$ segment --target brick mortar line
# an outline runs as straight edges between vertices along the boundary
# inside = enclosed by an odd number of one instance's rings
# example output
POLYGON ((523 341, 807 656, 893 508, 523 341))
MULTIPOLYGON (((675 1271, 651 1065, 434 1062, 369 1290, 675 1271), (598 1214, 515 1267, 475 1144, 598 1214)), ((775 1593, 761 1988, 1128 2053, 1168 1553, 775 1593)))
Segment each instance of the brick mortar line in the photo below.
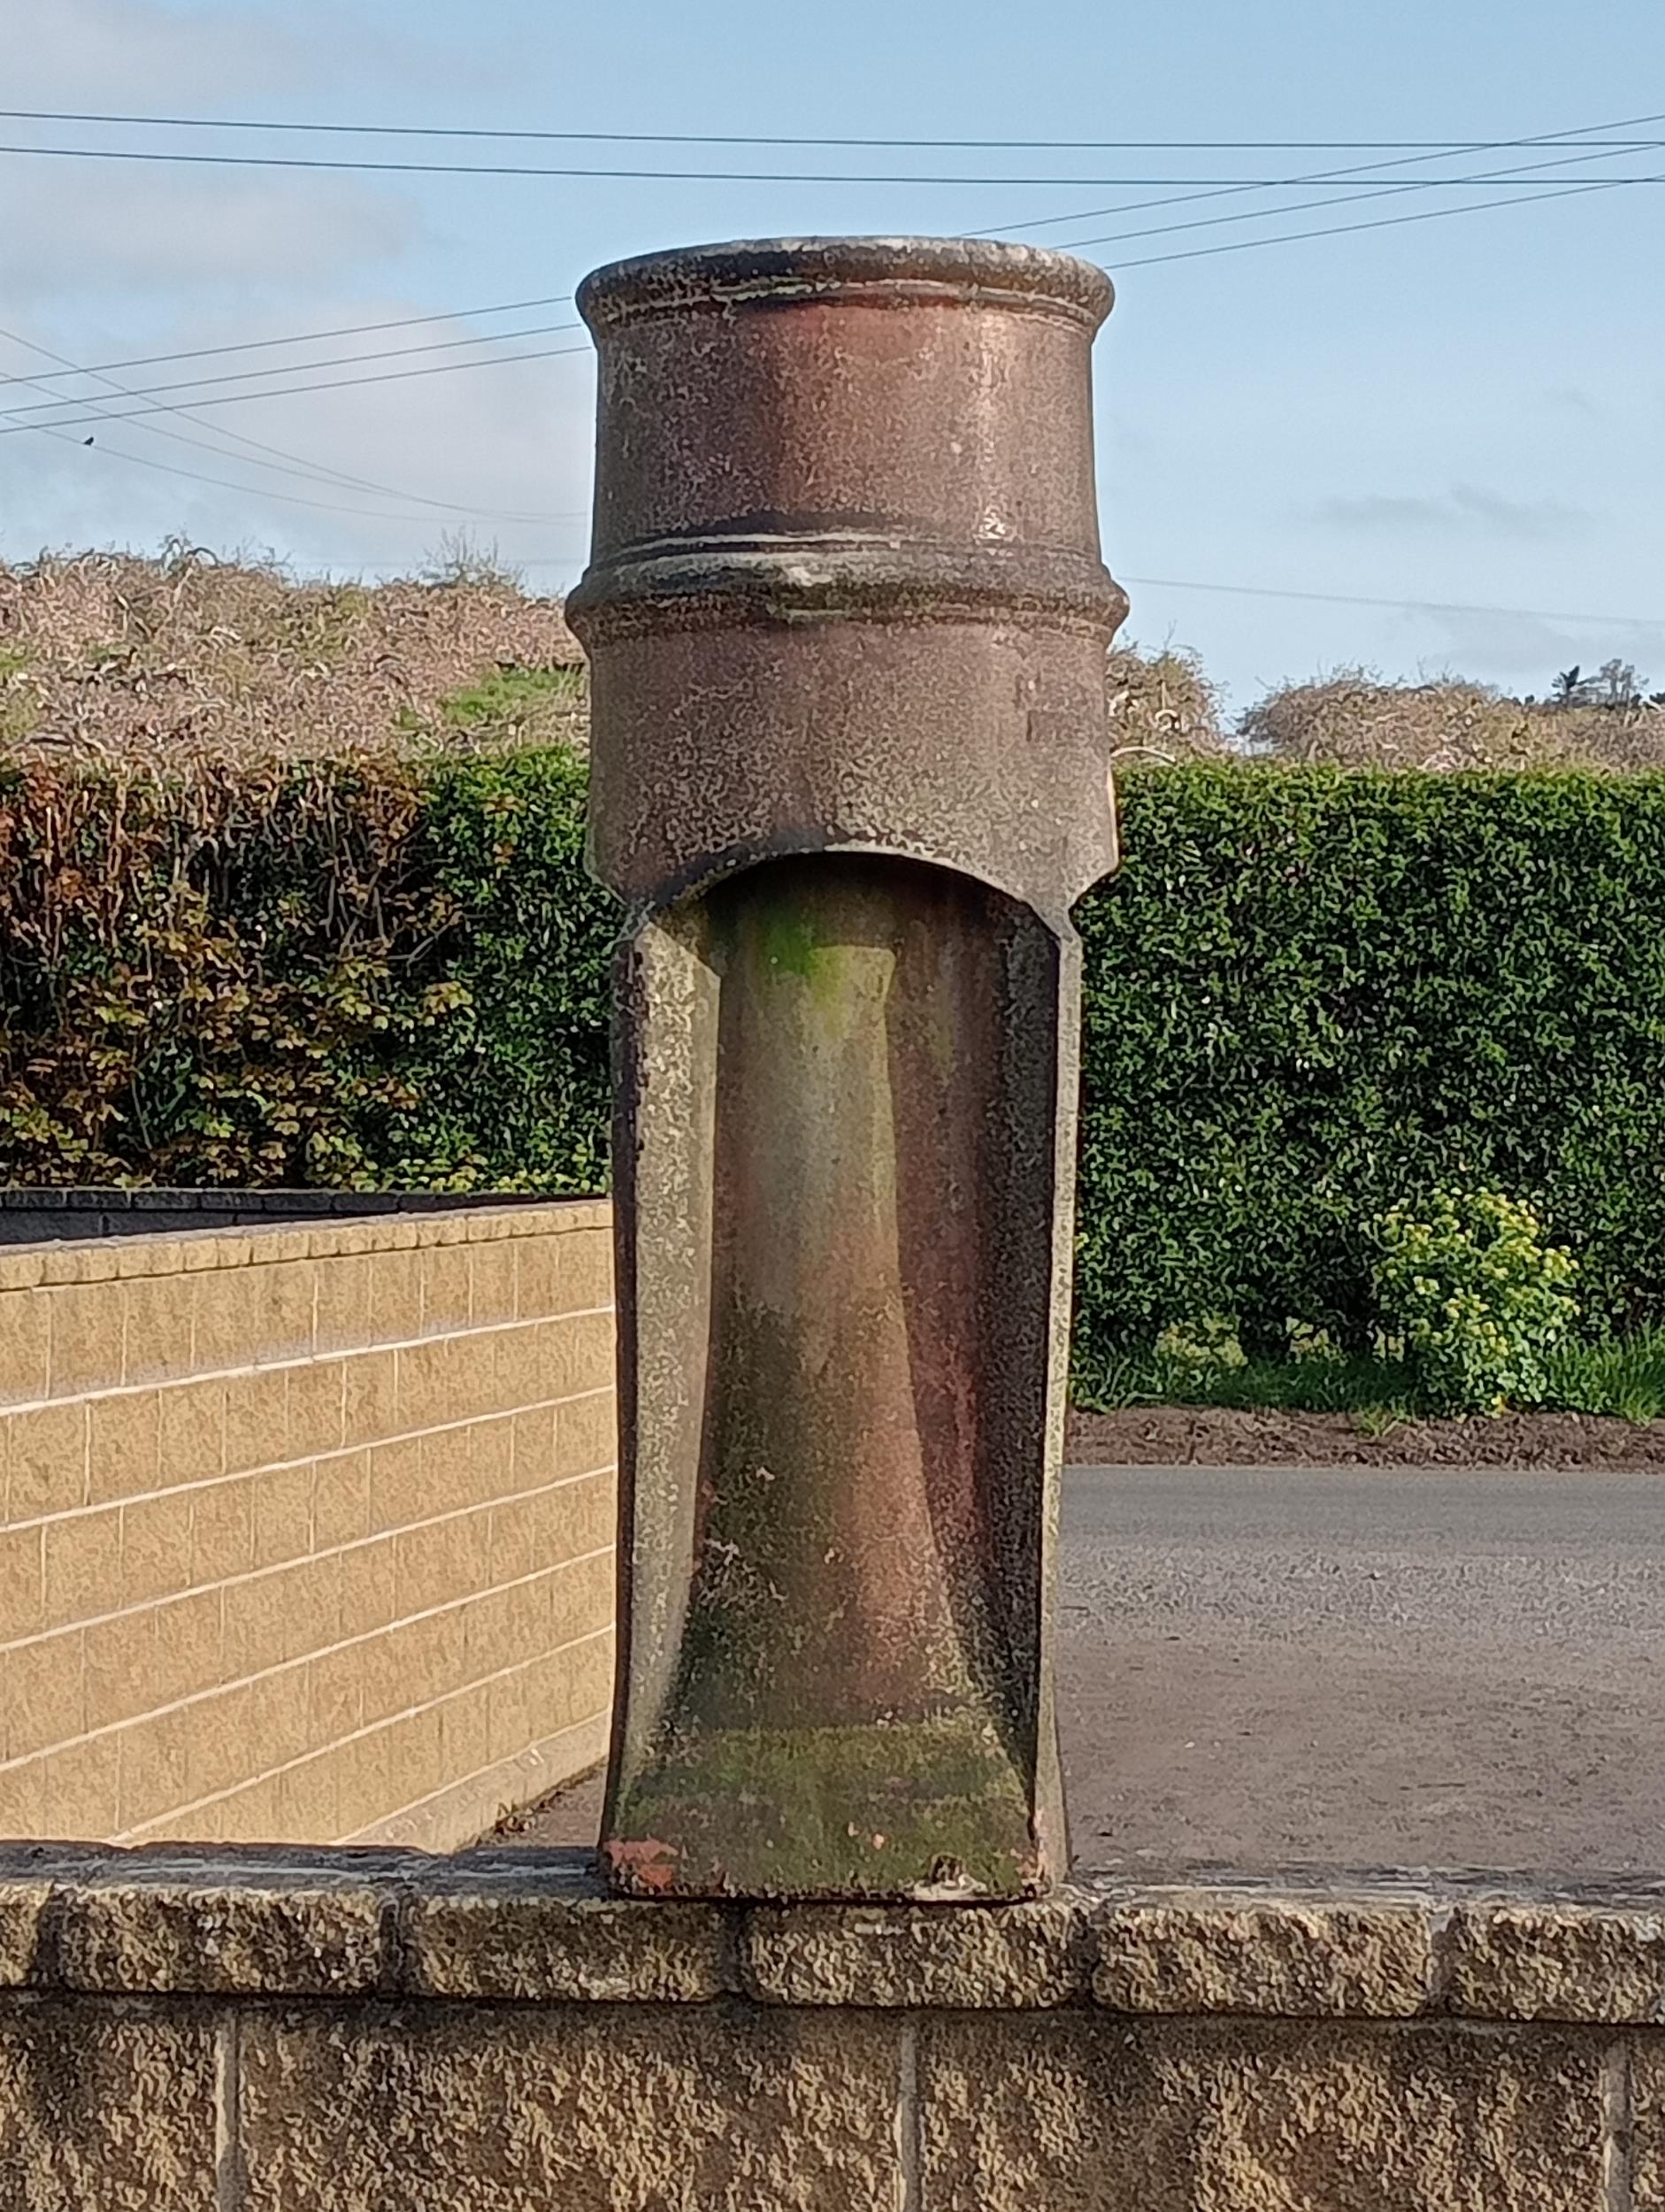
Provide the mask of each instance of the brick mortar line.
POLYGON ((922 2212, 923 2194, 921 2116, 919 2093, 919 2019, 912 2012, 903 2018, 899 2039, 894 2122, 901 2182, 900 2212, 922 2212))
POLYGON ((94 1616, 82 1617, 0 1646, 0 1663, 13 1653, 150 1611, 157 1611, 191 1598, 244 1586, 306 1564, 341 1557, 346 1554, 398 1540, 401 1536, 545 1494, 554 1490, 617 1471, 617 1461, 610 1461, 527 1490, 510 1492, 341 1543, 311 1550, 214 1581, 191 1583, 162 1594, 94 1616))
POLYGON ((401 1617, 355 1637, 340 1640, 334 1643, 173 1701, 123 1720, 107 1724, 0 1762, 0 1777, 38 1760, 130 1730, 163 1717, 394 1633, 399 1630, 514 1589, 518 1589, 615 1553, 617 1547, 610 1543, 572 1558, 401 1617))
POLYGON ((1634 2212, 1633 2122, 1630 2045, 1623 2037, 1604 2053, 1600 2073, 1601 2156, 1604 2212, 1634 2212))
MULTIPOLYGON (((614 1632, 610 1624, 486 1676, 471 1681, 317 1746, 292 1759, 242 1779, 229 1787, 176 1807, 110 1839, 112 1847, 130 1847, 150 1830, 226 1800, 412 1718, 439 1709, 475 1690, 503 1681, 614 1632)), ((459 1784, 489 1770, 483 1768, 457 1778, 459 1784)), ((564 1733, 587 1724, 581 1720, 556 1733, 564 1733)), ((428 1795, 436 1797, 456 1784, 448 1784, 428 1795)), ((398 1807, 389 1818, 412 1808, 398 1807)), ((427 1801, 426 1798, 411 1801, 414 1806, 427 1801)))
POLYGON ((296 1216, 195 1229, 41 1239, 0 1248, 0 1297, 19 1291, 78 1287, 111 1281, 165 1280, 180 1276, 227 1273, 265 1265, 345 1257, 381 1257, 395 1253, 518 1243, 543 1237, 609 1232, 611 1200, 589 1198, 532 1200, 522 1204, 368 1212, 331 1217, 296 1216), (193 1254, 206 1252, 208 1239, 248 1239, 253 1248, 244 1255, 193 1266, 153 1268, 119 1263, 129 1255, 141 1261, 165 1248, 183 1247, 193 1254), (47 1279, 44 1271, 64 1251, 112 1248, 116 1263, 106 1271, 47 1279), (39 1253, 42 1273, 31 1281, 5 1281, 23 1253, 39 1253), (280 1253, 261 1248, 268 1240, 296 1237, 319 1240, 319 1248, 280 1253), (451 1225, 462 1221, 482 1233, 464 1235, 421 1233, 429 1224, 451 1225), (575 1219, 580 1208, 609 1209, 602 1219, 575 1219), (334 1240, 362 1237, 368 1227, 372 1241, 342 1245, 334 1240), (486 1225, 501 1219, 522 1225, 487 1232, 486 1225), (399 1233, 416 1224, 417 1234, 399 1233))
MULTIPOLYGON (((467 1785, 491 1775, 508 1762, 499 1760, 488 1762, 480 1767, 459 1776, 419 1797, 395 1809, 377 1822, 371 1824, 372 1827, 380 1827, 388 1821, 403 1818, 453 1792, 465 1788, 467 1785)), ((527 1749, 540 1748, 544 1745, 558 1742, 561 1738, 572 1735, 590 1726, 609 1709, 604 1706, 598 1708, 595 1712, 537 1740, 534 1745, 527 1746, 527 1749)), ((503 1671, 503 1675, 523 1671, 549 1657, 557 1656, 562 1653, 614 1632, 609 1627, 587 1634, 527 1662, 520 1663, 514 1668, 503 1671)), ((341 1839, 341 1847, 351 1847, 354 1838, 341 1839)), ((193 1811, 196 1807, 185 1807, 182 1811, 193 1811)), ((367 1832, 360 1830, 355 1833, 361 1836, 367 1832)), ((487 1679, 494 1681, 503 1678, 492 1677, 487 1679)), ((475 1687, 480 1685, 470 1685, 465 1687, 475 1687)), ((510 1754, 510 1761, 517 1755, 510 1754)))
POLYGON ((132 1381, 122 1380, 93 1387, 22 1400, 0 1400, 0 1417, 21 1417, 47 1409, 64 1409, 175 1389, 182 1390, 206 1383, 236 1381, 256 1375, 285 1373, 328 1363, 367 1358, 384 1353, 408 1352, 437 1344, 617 1314, 617 1301, 587 1308, 476 1324, 471 1322, 435 1328, 420 1334, 363 1344, 311 1348, 271 1360, 248 1362, 237 1366, 207 1366, 189 1373, 132 1381))
POLYGON ((240 2212, 245 2201, 245 2177, 242 2131, 242 2080, 241 2017, 235 2008, 219 2008, 214 2024, 215 2212, 240 2212))
POLYGON ((50 1526, 158 1500, 276 1475, 318 1463, 473 1427, 615 1394, 616 1384, 609 1382, 587 1389, 415 1429, 403 1429, 358 1443, 327 1446, 321 1450, 246 1469, 226 1469, 197 1480, 183 1482, 13 1521, 0 1520, 0 1535, 50 1526))

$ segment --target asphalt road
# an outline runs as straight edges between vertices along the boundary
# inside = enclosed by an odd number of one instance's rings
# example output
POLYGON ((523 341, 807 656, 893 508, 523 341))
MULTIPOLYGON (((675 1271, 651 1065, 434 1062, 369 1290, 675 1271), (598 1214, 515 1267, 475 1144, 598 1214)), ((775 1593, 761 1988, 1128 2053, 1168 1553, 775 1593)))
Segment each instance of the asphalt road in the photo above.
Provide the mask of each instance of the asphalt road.
MULTIPOLYGON (((1298 1865, 1480 1867, 1553 1872, 1654 1870, 1665 1864, 1665 1479, 1656 1474, 1155 1468, 1072 1471, 1065 1479, 1059 1662, 1061 1723, 1076 1854, 1082 1863, 1136 1872, 1215 1864, 1256 1870, 1298 1865)), ((552 1842, 591 1839, 600 1796, 592 1781, 548 1808, 531 1833, 552 1842)))

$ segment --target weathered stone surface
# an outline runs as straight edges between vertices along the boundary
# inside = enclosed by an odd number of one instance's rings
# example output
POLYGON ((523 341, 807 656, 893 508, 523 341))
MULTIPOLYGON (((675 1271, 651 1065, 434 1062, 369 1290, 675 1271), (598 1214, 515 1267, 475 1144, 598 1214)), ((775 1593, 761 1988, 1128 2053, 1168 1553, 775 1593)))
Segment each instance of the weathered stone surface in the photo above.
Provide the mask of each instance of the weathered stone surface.
POLYGON ((919 2082, 923 2212, 1571 2212, 1602 2203, 1601 2052, 1592 2041, 1550 2032, 1230 2022, 1126 2022, 1057 2014, 1021 2019, 938 2020, 923 2026, 919 2082))
POLYGON ((1656 1911, 1601 1911, 1584 1907, 1495 1902, 1459 1908, 1454 1914, 1444 1940, 1446 2001, 1452 2012, 1482 2018, 1665 2024, 1665 1915, 1656 1911))
POLYGON ((1137 2013, 1404 2017, 1421 2012, 1428 2003, 1431 1963, 1430 1916, 1409 1905, 1199 1896, 1169 1901, 1132 1901, 1106 1909, 1098 1924, 1092 1990, 1098 2001, 1116 2010, 1137 2013))
POLYGON ((1096 266, 1001 242, 819 238, 694 248, 595 272, 577 295, 601 357, 592 562, 566 604, 593 669, 590 860, 632 910, 615 976, 625 1649, 601 1852, 620 1891, 709 1898, 991 1901, 1045 1894, 1068 1866, 1051 1676, 1051 1559, 1064 1397, 1080 960, 1066 909, 1117 856, 1103 723, 1104 649, 1127 604, 1101 564, 1092 490, 1089 349, 1112 296, 1096 266))
POLYGON ((42 1915, 50 1893, 46 1882, 12 1882, 0 1880, 0 1986, 13 1986, 28 1981, 33 1969, 42 1915))
POLYGON ((405 1985, 431 1995, 541 2001, 698 2001, 725 1992, 725 1929, 719 1910, 690 1903, 651 1903, 587 1893, 571 1885, 541 1893, 526 1878, 509 1885, 487 1885, 412 1898, 402 1926, 405 1985))
POLYGON ((902 2201, 902 2169, 894 2124, 901 2028, 873 2017, 689 2008, 655 2015, 637 2007, 587 2006, 533 2010, 426 2006, 401 2013, 332 2008, 261 2016, 244 2024, 241 2098, 247 2212, 889 2212, 902 2201))
POLYGON ((1012 2008, 1057 2006, 1085 1995, 1089 1974, 1090 1903, 1078 1893, 1055 1899, 997 1907, 875 1908, 824 1906, 752 1909, 743 1923, 740 1940, 740 1973, 747 1993, 776 2003, 887 2007, 1012 2008))
POLYGON ((207 2212, 217 2202, 213 2026, 200 2017, 19 1998, 0 2004, 0 2212, 207 2212))
POLYGON ((1613 2156, 1623 2185, 1609 2196, 1609 2204, 1633 2212, 1659 2212, 1665 2205, 1665 2037, 1642 2032, 1630 2036, 1624 2046, 1611 2048, 1607 2060, 1616 2137, 1613 2156))
POLYGON ((84 1990, 326 1994, 373 1990, 380 1971, 382 1900, 371 1886, 309 1886, 303 1878, 294 1881, 203 1883, 140 1880, 83 1885, 60 1892, 52 1907, 54 1962, 58 1977, 65 1985, 84 1990))

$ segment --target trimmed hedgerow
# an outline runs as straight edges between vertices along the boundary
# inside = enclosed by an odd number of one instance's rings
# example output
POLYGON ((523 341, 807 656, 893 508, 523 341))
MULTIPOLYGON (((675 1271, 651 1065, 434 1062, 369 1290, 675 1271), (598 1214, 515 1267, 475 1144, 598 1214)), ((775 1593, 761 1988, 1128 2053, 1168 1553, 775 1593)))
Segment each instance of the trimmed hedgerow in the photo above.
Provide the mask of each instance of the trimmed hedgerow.
POLYGON ((582 872, 585 763, 555 749, 487 757, 197 765, 169 778, 125 766, 101 775, 34 763, 0 772, 0 1177, 10 1183, 480 1187, 593 1192, 605 1183, 607 958, 616 908, 582 872))
MULTIPOLYGON (((1089 1363, 1154 1342, 1162 1328, 1227 1318, 1256 1356, 1276 1351, 1292 1319, 1362 1349, 1374 1329, 1371 1221, 1445 1187, 1494 1189, 1530 1204, 1577 1259, 1584 1328, 1627 1330, 1665 1322, 1665 776, 1353 772, 1211 763, 1135 770, 1124 780, 1125 871, 1078 910, 1087 953, 1077 1334, 1089 1363)), ((607 961, 618 910, 582 872, 583 758, 561 749, 89 775, 37 762, 0 771, 0 1178, 9 1181, 600 1189, 606 1180, 607 961)))
POLYGON ((1292 1318, 1362 1350, 1372 1330, 1370 1220, 1444 1185, 1493 1187, 1536 1205, 1549 1237, 1576 1255, 1585 1328, 1632 1329, 1665 1317, 1665 776, 1429 774, 1197 765, 1133 772, 1124 783, 1125 871, 1078 910, 1087 960, 1078 1286, 1079 1345, 1091 1360, 1153 1340, 1164 1325, 1231 1316, 1252 1353, 1275 1354, 1292 1318))

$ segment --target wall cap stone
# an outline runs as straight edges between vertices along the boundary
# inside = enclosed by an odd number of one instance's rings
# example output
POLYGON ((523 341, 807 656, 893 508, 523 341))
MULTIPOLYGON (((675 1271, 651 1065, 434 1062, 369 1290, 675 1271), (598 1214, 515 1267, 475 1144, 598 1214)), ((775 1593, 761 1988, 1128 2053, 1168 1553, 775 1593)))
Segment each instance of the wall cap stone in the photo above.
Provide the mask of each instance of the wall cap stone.
POLYGON ((346 1995, 522 2003, 704 2003, 731 1994, 790 2007, 1043 2010, 1092 2005, 1122 2015, 1665 2024, 1665 1878, 1536 1884, 1487 1872, 1344 1872, 1253 1878, 1215 1870, 1169 1884, 1087 1876, 1047 1899, 1004 1906, 755 1906, 623 1900, 607 1893, 583 1852, 502 1846, 446 1857, 394 1848, 151 1847, 134 1850, 44 1844, 0 1846, 0 1987, 120 1994, 346 1995))
POLYGON ((0 1988, 15 1988, 27 1984, 35 1968, 41 1921, 52 1890, 45 1880, 0 1875, 0 1988))
POLYGON ((612 1210, 608 1199, 575 1199, 348 1216, 309 1222, 281 1219, 219 1227, 27 1244, 0 1249, 0 1291, 167 1275, 236 1266, 495 1241, 507 1238, 549 1235, 611 1227, 612 1210))

